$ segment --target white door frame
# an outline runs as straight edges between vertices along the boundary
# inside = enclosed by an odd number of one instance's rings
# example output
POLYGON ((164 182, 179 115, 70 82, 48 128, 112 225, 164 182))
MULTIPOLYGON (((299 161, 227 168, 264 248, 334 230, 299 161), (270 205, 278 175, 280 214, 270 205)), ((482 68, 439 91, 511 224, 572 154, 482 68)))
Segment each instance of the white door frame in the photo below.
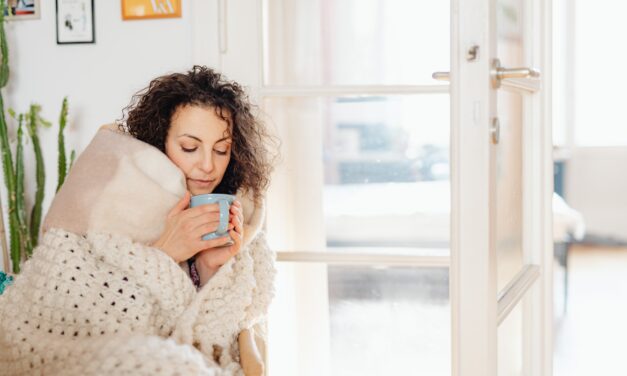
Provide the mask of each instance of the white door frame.
POLYGON ((489 83, 490 59, 491 51, 485 50, 486 46, 493 45, 489 30, 481 30, 494 22, 486 22, 491 14, 489 1, 469 0, 451 0, 451 69, 450 74, 451 134, 451 263, 449 271, 451 311, 452 375, 457 376, 469 376, 473 375, 496 376, 496 363, 492 358, 497 349, 496 336, 497 303, 496 298, 496 256, 490 235, 492 213, 494 209, 490 207, 490 193, 485 187, 490 178, 489 174, 490 156, 489 124, 491 104, 487 101, 481 102, 480 98, 491 98, 489 83), (474 45, 480 46, 477 62, 466 62, 466 52, 474 45), (474 102, 467 98, 477 98, 474 102))
POLYGON ((525 24, 527 42, 533 41, 534 50, 528 51, 527 61, 543 73, 539 92, 532 95, 526 103, 524 111, 524 178, 525 236, 523 241, 525 266, 503 291, 497 291, 495 177, 495 149, 490 136, 492 120, 496 115, 496 92, 490 85, 492 59, 499 57, 496 48, 496 0, 451 0, 451 92, 452 236, 450 276, 452 317, 452 369, 455 376, 478 375, 497 376, 497 342, 498 326, 520 300, 523 304, 523 375, 551 375, 552 339, 552 241, 551 215, 552 185, 550 74, 551 52, 550 38, 551 2, 536 0, 525 2, 531 16, 528 22, 535 20, 542 26, 525 24), (479 46, 478 59, 468 61, 468 52, 472 46, 479 46))

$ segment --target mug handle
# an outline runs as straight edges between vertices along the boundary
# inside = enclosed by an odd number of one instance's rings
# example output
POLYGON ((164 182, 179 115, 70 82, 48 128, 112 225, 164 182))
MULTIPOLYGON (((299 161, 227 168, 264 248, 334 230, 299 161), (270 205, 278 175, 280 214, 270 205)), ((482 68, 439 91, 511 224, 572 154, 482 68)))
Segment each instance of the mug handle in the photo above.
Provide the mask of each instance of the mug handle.
POLYGON ((217 231, 218 234, 222 234, 226 233, 228 227, 229 221, 229 210, 230 206, 228 201, 226 200, 221 200, 219 201, 220 209, 220 222, 217 231))

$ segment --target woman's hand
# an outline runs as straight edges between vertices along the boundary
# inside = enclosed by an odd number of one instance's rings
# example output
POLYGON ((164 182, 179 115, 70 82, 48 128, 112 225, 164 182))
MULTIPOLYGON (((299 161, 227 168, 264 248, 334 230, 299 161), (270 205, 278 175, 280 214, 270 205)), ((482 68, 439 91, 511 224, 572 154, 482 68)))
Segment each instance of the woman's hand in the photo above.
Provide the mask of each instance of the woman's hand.
MULTIPOLYGON (((236 199, 230 207, 229 235, 233 242, 233 244, 227 246, 211 247, 200 252, 196 258, 196 265, 202 286, 217 272, 217 270, 240 251, 242 246, 244 233, 243 223, 244 223, 243 209, 241 203, 236 199)), ((229 241, 228 236, 222 239, 229 241)))
POLYGON ((203 235, 218 230, 220 210, 218 204, 211 204, 203 205, 188 209, 191 194, 187 190, 184 196, 168 214, 165 229, 159 239, 150 246, 158 248, 173 258, 175 262, 179 263, 192 257, 202 250, 212 248, 223 246, 229 241, 228 237, 220 238, 209 240, 202 240, 203 235))

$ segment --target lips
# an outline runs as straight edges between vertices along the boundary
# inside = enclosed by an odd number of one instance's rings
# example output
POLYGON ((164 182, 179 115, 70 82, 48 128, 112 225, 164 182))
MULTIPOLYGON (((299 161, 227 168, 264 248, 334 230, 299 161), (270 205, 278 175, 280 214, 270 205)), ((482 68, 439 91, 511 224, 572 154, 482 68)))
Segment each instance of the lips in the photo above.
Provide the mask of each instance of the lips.
POLYGON ((209 187, 213 184, 215 180, 202 180, 192 179, 188 179, 190 182, 198 186, 203 187, 209 187))

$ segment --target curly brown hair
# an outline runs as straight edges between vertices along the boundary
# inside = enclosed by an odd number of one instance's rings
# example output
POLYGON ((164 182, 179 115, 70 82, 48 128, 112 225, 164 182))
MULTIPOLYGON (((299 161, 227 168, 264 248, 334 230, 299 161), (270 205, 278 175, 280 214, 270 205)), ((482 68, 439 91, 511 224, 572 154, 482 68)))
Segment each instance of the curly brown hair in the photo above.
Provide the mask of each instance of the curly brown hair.
POLYGON ((189 105, 215 109, 217 115, 227 122, 229 135, 232 139, 232 149, 231 158, 223 178, 214 191, 216 193, 235 194, 240 188, 252 193, 255 202, 259 203, 268 185, 278 147, 278 140, 270 134, 262 122, 252 113, 253 106, 243 88, 237 83, 226 79, 219 73, 207 67, 196 65, 186 73, 177 73, 161 76, 151 81, 148 87, 136 93, 128 106, 123 109, 122 119, 118 121, 118 127, 136 138, 153 146, 165 153, 165 143, 173 115, 179 107, 189 105))

